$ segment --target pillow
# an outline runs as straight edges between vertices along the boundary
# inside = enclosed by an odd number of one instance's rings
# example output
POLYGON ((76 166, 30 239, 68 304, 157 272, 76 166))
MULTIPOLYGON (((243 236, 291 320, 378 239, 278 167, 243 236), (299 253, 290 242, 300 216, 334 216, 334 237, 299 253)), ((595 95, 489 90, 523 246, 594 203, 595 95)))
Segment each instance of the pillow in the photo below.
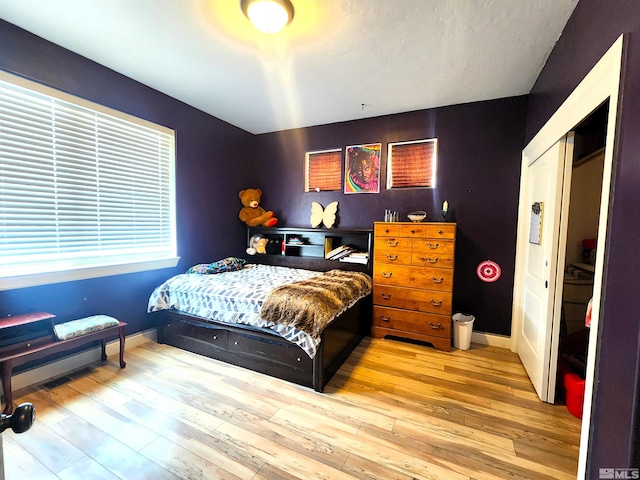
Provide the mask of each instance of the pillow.
POLYGON ((227 258, 211 263, 194 265, 185 272, 188 274, 214 274, 235 271, 244 268, 247 260, 234 257, 227 257, 227 258))

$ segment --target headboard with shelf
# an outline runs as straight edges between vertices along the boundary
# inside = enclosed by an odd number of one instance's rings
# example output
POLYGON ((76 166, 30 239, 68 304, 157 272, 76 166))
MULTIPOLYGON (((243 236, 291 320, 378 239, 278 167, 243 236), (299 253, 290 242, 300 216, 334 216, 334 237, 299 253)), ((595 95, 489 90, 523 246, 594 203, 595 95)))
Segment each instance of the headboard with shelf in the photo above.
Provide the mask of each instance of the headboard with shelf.
POLYGON ((285 266, 321 271, 326 271, 338 268, 344 270, 371 272, 373 255, 372 229, 318 229, 299 227, 249 227, 247 233, 247 243, 252 236, 259 234, 270 241, 266 247, 267 253, 250 256, 247 260, 256 263, 285 266), (360 255, 358 263, 347 261, 344 257, 340 260, 329 260, 325 258, 326 254, 341 245, 347 245, 355 251, 368 255, 363 259, 364 255, 360 255))

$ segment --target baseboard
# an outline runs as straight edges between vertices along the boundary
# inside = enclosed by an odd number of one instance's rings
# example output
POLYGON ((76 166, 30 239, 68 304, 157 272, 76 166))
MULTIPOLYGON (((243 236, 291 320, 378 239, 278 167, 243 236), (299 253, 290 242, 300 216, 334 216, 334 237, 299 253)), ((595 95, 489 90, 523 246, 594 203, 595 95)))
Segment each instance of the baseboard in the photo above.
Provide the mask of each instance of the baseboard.
MULTIPOLYGON (((95 347, 76 354, 70 355, 12 376, 12 389, 14 392, 18 390, 44 381, 48 379, 58 377, 64 374, 100 360, 101 356, 101 348, 99 345, 95 347)), ((157 340, 157 330, 154 328, 126 336, 125 351, 133 348, 147 342, 157 340)), ((119 355, 119 339, 107 343, 106 348, 106 352, 109 357, 119 355)))
POLYGON ((474 343, 505 348, 511 348, 511 337, 502 335, 493 334, 482 332, 472 332, 471 342, 474 343))

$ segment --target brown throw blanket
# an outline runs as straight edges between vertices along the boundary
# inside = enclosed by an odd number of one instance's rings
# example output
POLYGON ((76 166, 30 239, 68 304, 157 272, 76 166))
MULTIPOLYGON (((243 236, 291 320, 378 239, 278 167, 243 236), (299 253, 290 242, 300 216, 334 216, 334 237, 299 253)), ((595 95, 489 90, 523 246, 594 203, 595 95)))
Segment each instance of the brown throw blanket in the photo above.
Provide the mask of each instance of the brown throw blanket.
POLYGON ((359 299, 369 294, 372 290, 372 281, 370 277, 363 273, 338 270, 332 270, 314 277, 279 287, 273 290, 265 300, 261 310, 261 317, 272 322, 294 326, 315 338, 319 337, 326 325, 351 306, 359 299))

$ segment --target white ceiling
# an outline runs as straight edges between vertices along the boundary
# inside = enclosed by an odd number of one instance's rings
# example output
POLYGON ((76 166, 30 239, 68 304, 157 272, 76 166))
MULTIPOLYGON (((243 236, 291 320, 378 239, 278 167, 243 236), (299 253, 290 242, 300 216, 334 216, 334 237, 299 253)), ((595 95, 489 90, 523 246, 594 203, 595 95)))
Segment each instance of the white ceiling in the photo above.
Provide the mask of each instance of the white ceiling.
POLYGON ((548 56, 578 0, 292 0, 296 11, 293 21, 278 35, 266 35, 255 30, 241 12, 239 0, 0 0, 1 18, 254 134, 529 93, 548 56))

